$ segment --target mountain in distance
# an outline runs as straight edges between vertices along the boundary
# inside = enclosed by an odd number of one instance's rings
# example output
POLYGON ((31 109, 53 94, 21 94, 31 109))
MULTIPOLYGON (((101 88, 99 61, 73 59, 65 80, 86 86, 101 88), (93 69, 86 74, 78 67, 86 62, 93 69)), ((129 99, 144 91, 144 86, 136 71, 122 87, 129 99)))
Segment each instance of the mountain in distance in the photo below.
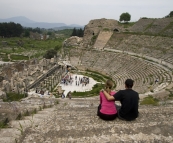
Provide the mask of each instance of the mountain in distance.
POLYGON ((29 27, 34 28, 38 27, 40 28, 51 29, 51 28, 56 30, 69 29, 73 29, 74 27, 77 28, 84 28, 84 26, 82 26, 75 24, 67 25, 64 23, 55 23, 41 22, 37 22, 29 19, 23 16, 17 16, 19 17, 15 17, 4 19, 0 19, 1 24, 3 22, 12 22, 21 24, 24 27, 29 27))
POLYGON ((28 23, 35 23, 35 21, 29 19, 23 16, 17 16, 19 17, 15 17, 4 19, 0 19, 0 22, 11 22, 23 24, 28 23))

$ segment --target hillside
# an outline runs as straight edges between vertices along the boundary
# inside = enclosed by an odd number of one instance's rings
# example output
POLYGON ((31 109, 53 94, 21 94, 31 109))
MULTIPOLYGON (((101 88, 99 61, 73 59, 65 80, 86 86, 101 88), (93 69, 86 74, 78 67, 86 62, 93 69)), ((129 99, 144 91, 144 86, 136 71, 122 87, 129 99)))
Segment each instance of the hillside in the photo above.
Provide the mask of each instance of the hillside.
POLYGON ((168 36, 173 36, 173 18, 161 18, 159 19, 141 19, 132 26, 130 30, 133 32, 137 32, 145 34, 159 35, 168 36))
POLYGON ((17 16, 19 17, 15 17, 4 19, 0 19, 1 24, 3 22, 12 22, 21 24, 24 27, 28 27, 35 28, 39 27, 40 28, 50 29, 51 28, 55 28, 55 30, 59 30, 60 28, 60 30, 65 29, 71 29, 75 27, 83 28, 84 27, 76 24, 74 24, 68 25, 64 23, 56 23, 40 22, 34 21, 27 18, 23 16, 17 16))

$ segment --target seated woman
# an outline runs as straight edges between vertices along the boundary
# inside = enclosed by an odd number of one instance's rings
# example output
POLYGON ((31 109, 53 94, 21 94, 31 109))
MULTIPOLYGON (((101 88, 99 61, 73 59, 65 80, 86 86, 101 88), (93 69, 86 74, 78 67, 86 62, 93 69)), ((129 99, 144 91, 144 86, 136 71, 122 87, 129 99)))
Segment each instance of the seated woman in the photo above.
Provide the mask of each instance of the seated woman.
MULTIPOLYGON (((108 101, 104 95, 104 94, 101 90, 100 95, 100 106, 99 104, 97 114, 101 119, 106 120, 114 120, 117 116, 117 110, 115 105, 115 101, 108 101)), ((107 80, 106 84, 105 85, 105 90, 112 96, 116 93, 113 91, 111 91, 111 89, 113 86, 113 82, 111 80, 107 80)))

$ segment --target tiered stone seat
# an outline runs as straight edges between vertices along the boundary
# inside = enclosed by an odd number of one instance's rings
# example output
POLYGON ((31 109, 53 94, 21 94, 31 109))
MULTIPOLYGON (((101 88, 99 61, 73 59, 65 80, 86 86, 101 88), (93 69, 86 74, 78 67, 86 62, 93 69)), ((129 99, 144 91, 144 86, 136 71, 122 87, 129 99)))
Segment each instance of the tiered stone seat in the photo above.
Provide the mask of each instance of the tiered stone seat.
POLYGON ((136 24, 131 27, 131 30, 135 32, 142 32, 146 29, 148 25, 152 23, 154 20, 155 19, 140 19, 136 24))
POLYGON ((173 18, 163 18, 165 19, 161 18, 163 19, 158 19, 154 20, 154 21, 151 26, 151 27, 148 28, 145 32, 153 33, 153 34, 161 32, 164 28, 170 24, 170 22, 173 22, 173 18))
MULTIPOLYGON (((41 112, 33 116, 33 125, 23 132, 20 142, 26 143, 31 142, 48 142, 52 143, 57 142, 64 143, 69 142, 73 143, 86 142, 111 142, 109 143, 118 142, 128 143, 139 142, 163 142, 168 143, 173 142, 173 132, 172 128, 173 120, 173 105, 155 106, 139 106, 139 117, 134 121, 129 122, 116 119, 113 121, 105 121, 96 116, 97 108, 99 101, 99 97, 92 97, 94 98, 72 99, 73 100, 65 99, 61 99, 59 104, 54 107, 51 111, 47 112, 41 116, 41 112)), ((0 140, 6 140, 11 138, 4 133, 0 140)), ((14 129, 12 127, 11 131, 14 129)))
POLYGON ((46 98, 32 97, 28 97, 23 99, 22 98, 21 102, 14 101, 12 102, 0 102, 0 123, 2 123, 6 121, 6 120, 9 121, 13 120, 20 119, 24 116, 32 114, 44 108, 49 106, 53 106, 56 102, 56 99, 50 98, 46 98))
POLYGON ((81 57, 81 64, 86 67, 90 67, 96 60, 96 58, 97 60, 99 56, 97 52, 98 51, 85 51, 81 57))
POLYGON ((136 58, 138 57, 133 57, 127 54, 111 52, 90 50, 92 51, 90 51, 84 50, 82 55, 81 60, 82 66, 85 66, 87 68, 91 68, 95 70, 109 74, 117 84, 116 90, 124 89, 124 83, 127 78, 131 78, 136 81, 135 82, 134 89, 140 93, 144 93, 149 91, 152 90, 158 86, 158 84, 155 84, 155 80, 159 78, 159 84, 162 83, 166 83, 171 80, 171 76, 170 73, 166 73, 166 75, 165 76, 161 73, 165 73, 165 72, 162 68, 147 62, 142 59, 136 58), (163 71, 160 73, 159 75, 159 71, 163 71))
POLYGON ((161 33, 163 35, 167 35, 172 36, 172 29, 170 25, 172 25, 171 22, 173 22, 173 18, 162 18, 160 19, 141 19, 130 28, 131 31, 136 32, 149 33, 156 34, 161 33))
POLYGON ((80 58, 82 53, 82 49, 77 48, 73 48, 72 50, 71 48, 70 56, 69 56, 71 63, 73 66, 78 66, 76 65, 80 64, 80 58))

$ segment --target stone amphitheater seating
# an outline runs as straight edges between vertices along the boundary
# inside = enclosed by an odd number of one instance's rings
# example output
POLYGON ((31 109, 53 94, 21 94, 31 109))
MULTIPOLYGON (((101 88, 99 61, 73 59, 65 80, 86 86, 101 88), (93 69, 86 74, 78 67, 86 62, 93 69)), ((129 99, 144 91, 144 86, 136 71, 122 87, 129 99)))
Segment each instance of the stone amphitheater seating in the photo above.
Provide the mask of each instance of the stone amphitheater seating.
POLYGON ((146 29, 148 25, 152 23, 154 20, 155 19, 140 19, 136 24, 132 26, 131 30, 135 32, 142 32, 146 29))
POLYGON ((80 59, 78 67, 83 66, 87 69, 92 69, 97 71, 106 73, 112 77, 116 83, 117 84, 116 89, 117 90, 124 89, 124 82, 127 78, 131 78, 136 81, 135 82, 134 89, 140 93, 142 94, 143 93, 148 92, 153 90, 159 85, 155 83, 155 79, 159 79, 159 84, 163 83, 166 84, 171 82, 172 80, 172 76, 171 74, 160 67, 151 63, 145 61, 136 57, 133 57, 127 54, 122 53, 118 53, 106 51, 90 50, 83 50, 81 57, 77 59, 80 59))
POLYGON ((159 19, 140 19, 137 23, 132 26, 130 30, 134 32, 150 33, 155 34, 159 34, 172 36, 172 31, 171 27, 172 27, 173 18, 163 18, 159 19))
MULTIPOLYGON (((109 41, 105 47, 116 49, 116 50, 127 51, 131 52, 136 53, 142 56, 143 55, 150 56, 148 57, 153 57, 159 60, 163 60, 168 63, 173 64, 173 47, 172 49, 173 42, 173 38, 154 36, 136 35, 132 35, 128 36, 124 36, 124 38, 119 39, 119 42, 117 37, 116 40, 112 41, 114 40, 109 41), (114 46, 111 46, 112 45, 114 46)), ((117 33, 113 33, 116 34, 118 37, 117 33)), ((123 36, 121 35, 120 35, 121 37, 123 36)))
POLYGON ((164 105, 156 106, 145 106, 141 105, 139 108, 139 117, 134 121, 129 122, 117 119, 110 121, 103 121, 96 115, 97 107, 99 103, 99 97, 94 97, 90 98, 72 99, 73 100, 65 99, 59 99, 61 104, 58 104, 52 108, 41 111, 34 115, 32 120, 33 124, 30 123, 31 118, 27 118, 19 122, 21 123, 23 128, 23 134, 19 139, 19 137, 20 131, 15 128, 18 128, 18 123, 13 122, 10 124, 14 127, 6 129, 2 129, 0 132, 0 142, 6 141, 6 143, 11 142, 15 142, 15 138, 23 143, 34 142, 46 142, 55 143, 53 142, 62 143, 78 143, 82 142, 87 143, 109 143, 107 142, 113 143, 117 142, 126 143, 132 143, 137 142, 141 143, 150 142, 160 142, 169 143, 173 142, 173 132, 172 128, 173 120, 173 106, 168 104, 164 105), (10 132, 12 136, 8 136, 10 132))
MULTIPOLYGON (((25 117, 21 120, 16 120, 9 123, 10 128, 2 129, 0 131, 0 143, 15 143, 16 141, 24 143, 33 142, 57 142, 64 143, 69 142, 73 143, 84 142, 111 142, 109 143, 118 142, 130 143, 137 142, 163 142, 168 143, 173 142, 173 132, 172 128, 173 122, 173 104, 166 104, 158 106, 149 106, 139 105, 139 117, 134 121, 128 122, 117 119, 113 121, 107 122, 100 119, 96 116, 97 107, 99 103, 99 98, 98 97, 75 99, 70 100, 68 99, 59 99, 60 103, 51 108, 45 109, 32 116, 25 117)), ((153 64, 137 57, 132 56, 126 53, 119 53, 107 51, 77 49, 73 48, 70 52, 70 57, 71 63, 75 63, 77 67, 82 67, 89 68, 106 73, 114 79, 117 85, 116 90, 123 89, 124 87, 124 81, 128 78, 132 78, 135 82, 134 89, 140 93, 144 93, 157 88, 160 83, 166 84, 172 81, 172 75, 159 66, 153 64), (159 83, 155 84, 155 79, 159 79, 159 83)), ((37 108, 43 103, 35 105, 34 99, 32 99, 32 108, 28 102, 28 108, 33 109, 37 108)), ((48 101, 48 105, 53 105, 54 103, 48 101)))
POLYGON ((25 116, 27 114, 31 114, 35 111, 34 110, 38 111, 44 107, 45 105, 45 107, 54 105, 56 101, 56 99, 50 99, 35 97, 29 97, 22 99, 21 102, 14 101, 12 102, 0 102, 0 123, 4 122, 5 120, 12 121, 10 120, 15 120, 19 118, 19 116, 25 116))
POLYGON ((152 24, 145 32, 150 33, 156 34, 162 31, 163 30, 165 30, 163 29, 171 23, 169 22, 173 22, 173 18, 166 18, 162 19, 158 19, 154 20, 154 22, 152 24))

